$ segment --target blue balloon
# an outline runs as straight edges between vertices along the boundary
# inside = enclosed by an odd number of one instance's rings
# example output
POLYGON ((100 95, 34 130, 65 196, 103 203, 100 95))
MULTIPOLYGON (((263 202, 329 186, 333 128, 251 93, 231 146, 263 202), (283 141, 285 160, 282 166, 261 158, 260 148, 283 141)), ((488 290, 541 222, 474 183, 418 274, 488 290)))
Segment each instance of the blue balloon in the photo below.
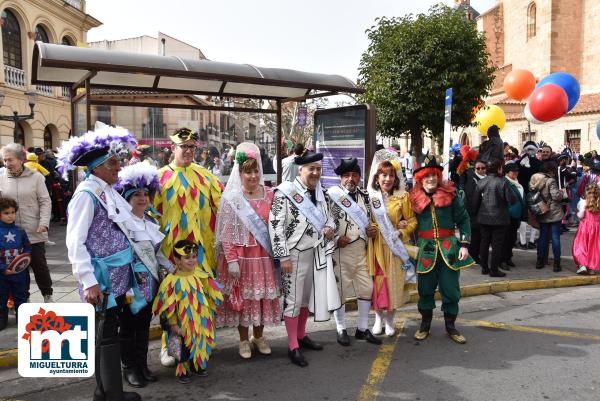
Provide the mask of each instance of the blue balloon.
POLYGON ((566 111, 571 111, 578 101, 580 96, 580 86, 576 78, 569 74, 564 72, 557 72, 549 75, 544 78, 536 85, 536 89, 544 85, 552 83, 562 87, 565 91, 568 97, 568 110, 566 111))
POLYGON ((600 119, 597 123, 596 130, 597 135, 600 140, 600 119))

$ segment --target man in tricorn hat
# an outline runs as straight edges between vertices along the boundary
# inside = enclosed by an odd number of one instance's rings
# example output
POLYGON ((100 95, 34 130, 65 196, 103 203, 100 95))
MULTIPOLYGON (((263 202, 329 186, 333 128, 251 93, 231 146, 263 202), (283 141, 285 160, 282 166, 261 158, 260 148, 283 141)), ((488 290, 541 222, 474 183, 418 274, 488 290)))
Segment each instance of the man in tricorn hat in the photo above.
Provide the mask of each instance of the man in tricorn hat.
POLYGON ((346 329, 344 304, 348 297, 357 297, 359 316, 355 338, 375 344, 381 344, 381 340, 375 337, 368 328, 368 320, 373 290, 373 281, 368 272, 367 261, 367 237, 376 237, 377 229, 369 224, 371 214, 368 192, 360 188, 361 170, 357 158, 352 157, 341 160, 334 172, 340 176, 340 185, 328 189, 331 212, 335 225, 336 236, 334 240, 337 246, 333 256, 334 266, 342 307, 334 312, 337 331, 337 342, 343 346, 350 346, 350 339, 346 329))
POLYGON ((458 314, 460 294, 459 276, 461 268, 471 266, 474 262, 468 253, 470 234, 469 216, 452 182, 442 181, 442 168, 432 156, 427 156, 421 167, 414 171, 416 184, 410 193, 410 199, 418 221, 418 244, 419 250, 417 264, 419 302, 418 309, 422 317, 420 328, 414 335, 415 339, 421 341, 428 337, 435 305, 435 292, 438 287, 442 297, 442 307, 447 335, 455 342, 463 344, 467 341, 454 326, 458 314), (460 235, 458 239, 455 234, 455 227, 459 228, 460 235))
POLYGON ((314 313, 315 321, 324 321, 330 319, 330 311, 340 308, 341 304, 334 277, 332 256, 335 246, 333 241, 335 226, 330 214, 328 200, 320 185, 322 154, 307 152, 295 159, 295 163, 299 166, 299 175, 293 182, 285 181, 276 188, 269 219, 269 227, 274 257, 280 260, 283 282, 284 308, 284 319, 288 337, 288 354, 293 364, 303 367, 308 365, 299 347, 322 351, 323 346, 308 337, 305 330, 309 310, 314 313))
MULTIPOLYGON (((98 322, 103 322, 103 329, 100 333, 96 346, 99 350, 96 370, 97 384, 93 397, 94 401, 115 400, 135 401, 141 399, 137 393, 123 391, 121 375, 120 346, 118 332, 127 307, 126 294, 129 289, 137 286, 132 268, 133 254, 127 234, 127 223, 132 220, 131 207, 112 187, 117 182, 120 169, 119 154, 124 151, 131 151, 136 145, 135 137, 124 128, 112 127, 97 123, 96 130, 79 137, 72 137, 59 151, 57 168, 67 180, 69 171, 78 167, 87 167, 87 178, 79 184, 68 207, 69 215, 66 236, 66 244, 74 276, 78 281, 82 300, 96 306, 98 311, 104 313, 104 319, 98 314, 98 322), (100 305, 107 307, 103 312, 100 305)), ((143 301, 134 297, 133 303, 143 301)))

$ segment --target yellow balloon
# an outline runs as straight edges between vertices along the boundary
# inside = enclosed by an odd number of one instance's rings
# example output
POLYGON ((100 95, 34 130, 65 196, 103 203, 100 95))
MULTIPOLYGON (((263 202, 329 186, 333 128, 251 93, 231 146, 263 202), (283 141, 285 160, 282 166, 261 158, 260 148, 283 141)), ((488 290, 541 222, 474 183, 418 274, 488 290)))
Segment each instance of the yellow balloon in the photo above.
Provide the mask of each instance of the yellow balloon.
POLYGON ((506 117, 504 112, 499 106, 493 105, 486 105, 479 110, 476 115, 474 121, 478 123, 477 127, 479 131, 483 136, 487 136, 487 132, 489 128, 493 125, 495 125, 501 130, 505 127, 506 117))

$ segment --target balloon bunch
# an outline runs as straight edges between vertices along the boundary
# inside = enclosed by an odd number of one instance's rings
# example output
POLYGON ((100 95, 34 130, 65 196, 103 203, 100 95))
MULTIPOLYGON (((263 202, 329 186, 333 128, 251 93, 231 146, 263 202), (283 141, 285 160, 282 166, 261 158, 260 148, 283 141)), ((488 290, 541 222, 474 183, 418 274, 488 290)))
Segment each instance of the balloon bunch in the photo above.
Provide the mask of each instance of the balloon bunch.
POLYGON ((526 70, 514 70, 505 77, 504 84, 504 90, 508 97, 517 100, 523 100, 528 99, 524 110, 525 117, 529 122, 537 124, 542 124, 546 122, 554 121, 573 109, 579 100, 580 94, 580 86, 577 80, 570 74, 563 72, 553 73, 545 77, 536 85, 535 78, 531 72, 526 70))

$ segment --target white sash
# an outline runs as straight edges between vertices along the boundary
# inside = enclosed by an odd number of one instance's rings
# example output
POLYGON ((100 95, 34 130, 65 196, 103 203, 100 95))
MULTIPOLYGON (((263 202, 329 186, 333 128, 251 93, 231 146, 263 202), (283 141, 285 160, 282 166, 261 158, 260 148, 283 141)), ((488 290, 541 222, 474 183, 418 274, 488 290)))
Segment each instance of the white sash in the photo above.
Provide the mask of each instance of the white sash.
POLYGON ((385 204, 380 191, 375 191, 370 193, 371 206, 372 212, 379 226, 380 231, 386 243, 394 255, 402 259, 403 263, 407 263, 409 260, 409 256, 407 251, 399 236, 392 240, 393 234, 396 230, 389 218, 387 213, 385 204))
POLYGON ((223 197, 229 204, 245 227, 250 231, 256 240, 270 256, 273 256, 269 232, 267 223, 259 216, 245 197, 239 192, 234 192, 224 193, 223 197), (230 198, 234 196, 241 197, 241 202, 235 202, 230 198))
POLYGON ((345 211, 350 218, 356 223, 361 231, 363 239, 367 240, 366 229, 369 223, 369 218, 363 209, 339 186, 333 186, 328 189, 328 193, 330 197, 341 209, 345 211))
POLYGON ((282 183, 277 187, 300 211, 315 228, 318 232, 320 234, 324 228, 327 219, 319 209, 314 205, 310 199, 305 197, 300 193, 297 190, 293 182, 286 181, 282 183))

